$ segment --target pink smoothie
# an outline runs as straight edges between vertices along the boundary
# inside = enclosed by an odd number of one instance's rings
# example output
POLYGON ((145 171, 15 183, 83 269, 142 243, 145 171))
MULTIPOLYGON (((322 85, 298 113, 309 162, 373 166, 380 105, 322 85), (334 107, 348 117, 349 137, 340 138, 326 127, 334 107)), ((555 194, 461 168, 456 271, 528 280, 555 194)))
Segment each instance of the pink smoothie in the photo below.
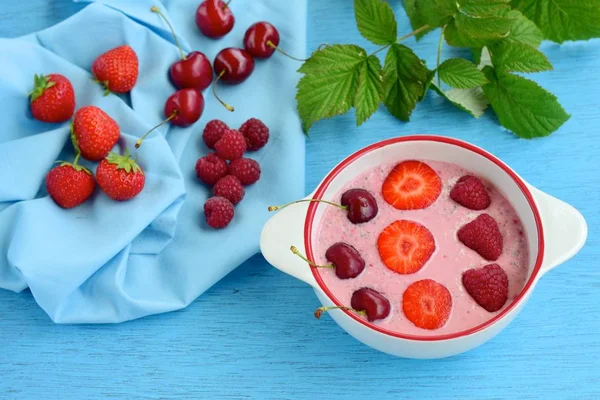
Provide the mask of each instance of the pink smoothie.
POLYGON ((434 203, 426 209, 404 211, 398 210, 387 204, 380 193, 383 182, 391 170, 398 162, 377 167, 367 171, 349 183, 331 200, 339 202, 342 194, 348 189, 359 188, 369 190, 376 198, 379 209, 378 214, 372 221, 354 226, 346 217, 346 213, 338 208, 322 204, 318 207, 327 207, 316 234, 314 258, 318 264, 326 264, 325 251, 336 242, 345 242, 355 247, 366 261, 366 269, 355 279, 340 280, 332 269, 318 269, 325 284, 342 304, 349 305, 352 293, 362 287, 370 287, 385 295, 391 303, 392 311, 388 317, 374 322, 377 326, 399 333, 413 335, 439 335, 453 333, 472 328, 485 322, 501 311, 490 313, 477 304, 464 289, 461 281, 462 273, 468 269, 481 267, 491 263, 458 241, 456 234, 458 229, 482 213, 488 213, 497 221, 503 237, 504 246, 502 254, 496 262, 505 270, 509 280, 509 297, 504 307, 508 306, 521 291, 527 278, 528 246, 521 223, 512 205, 495 189, 486 182, 491 201, 490 207, 482 211, 473 211, 459 205, 449 198, 449 192, 459 178, 466 174, 472 174, 453 164, 425 161, 440 176, 443 186, 442 193, 434 203), (427 227, 435 238, 436 250, 423 268, 414 274, 402 275, 389 270, 382 262, 377 249, 377 239, 382 230, 391 223, 401 218, 418 222, 427 227), (427 278, 433 279, 447 287, 452 296, 452 311, 446 324, 437 330, 428 330, 419 328, 406 318, 402 310, 402 296, 407 286, 416 281, 427 278))

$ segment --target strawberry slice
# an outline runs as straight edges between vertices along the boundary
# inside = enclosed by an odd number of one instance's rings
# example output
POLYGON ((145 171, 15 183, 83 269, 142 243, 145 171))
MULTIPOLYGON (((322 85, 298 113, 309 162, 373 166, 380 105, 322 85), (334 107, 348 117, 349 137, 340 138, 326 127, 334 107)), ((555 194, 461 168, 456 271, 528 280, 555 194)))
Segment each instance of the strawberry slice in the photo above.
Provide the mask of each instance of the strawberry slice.
POLYGON ((403 311, 407 318, 418 327, 423 329, 434 330, 443 326, 449 318, 452 307, 452 298, 448 289, 441 284, 431 279, 425 279, 413 283, 405 290, 402 301, 403 311))
POLYGON ((427 228, 420 224, 409 220, 398 220, 387 226, 380 234, 378 240, 378 250, 381 258, 386 267, 395 272, 401 274, 411 274, 416 272, 422 268, 432 255, 436 247, 434 238, 427 228))
POLYGON ((384 199, 391 205, 397 209, 406 210, 422 209, 431 205, 440 195, 442 188, 441 180, 437 174, 431 167, 424 163, 419 161, 410 160, 404 161, 395 166, 383 183, 382 192, 384 199))

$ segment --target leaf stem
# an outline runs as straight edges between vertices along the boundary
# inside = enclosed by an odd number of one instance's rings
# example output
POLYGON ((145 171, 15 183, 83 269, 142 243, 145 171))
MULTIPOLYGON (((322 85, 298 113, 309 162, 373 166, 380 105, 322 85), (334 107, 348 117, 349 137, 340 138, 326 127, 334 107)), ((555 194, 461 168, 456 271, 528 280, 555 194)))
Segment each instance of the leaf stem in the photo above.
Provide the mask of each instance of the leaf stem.
POLYGON ((441 58, 441 52, 443 44, 443 40, 444 36, 445 26, 443 26, 440 35, 437 52, 437 64, 436 68, 437 80, 437 86, 440 87, 441 85, 440 77, 438 69, 439 69, 441 58))
MULTIPOLYGON (((399 37, 396 41, 396 43, 400 42, 415 35, 416 35, 429 28, 429 25, 425 25, 403 36, 399 37)), ((386 49, 391 46, 391 43, 380 48, 373 52, 370 56, 374 55, 386 49)))

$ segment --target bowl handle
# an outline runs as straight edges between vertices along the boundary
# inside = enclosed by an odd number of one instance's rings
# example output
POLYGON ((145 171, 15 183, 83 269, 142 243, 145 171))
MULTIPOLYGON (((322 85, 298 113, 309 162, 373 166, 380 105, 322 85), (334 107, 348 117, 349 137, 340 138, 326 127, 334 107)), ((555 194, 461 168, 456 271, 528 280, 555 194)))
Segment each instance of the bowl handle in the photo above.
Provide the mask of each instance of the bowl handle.
MULTIPOLYGON (((277 211, 275 215, 268 220, 264 226, 261 234, 260 245, 261 251, 266 260, 272 265, 283 272, 309 284, 315 288, 319 287, 312 273, 310 266, 300 258, 291 252, 290 247, 295 246, 302 254, 306 254, 304 242, 304 226, 309 203, 298 203, 277 211)), ((312 194, 305 198, 312 198, 312 194)))
POLYGON ((543 275, 557 266, 573 257, 584 246, 587 236, 587 224, 581 213, 572 206, 535 188, 530 186, 531 191, 539 209, 544 230, 545 252, 543 263, 541 269, 541 274, 543 275))

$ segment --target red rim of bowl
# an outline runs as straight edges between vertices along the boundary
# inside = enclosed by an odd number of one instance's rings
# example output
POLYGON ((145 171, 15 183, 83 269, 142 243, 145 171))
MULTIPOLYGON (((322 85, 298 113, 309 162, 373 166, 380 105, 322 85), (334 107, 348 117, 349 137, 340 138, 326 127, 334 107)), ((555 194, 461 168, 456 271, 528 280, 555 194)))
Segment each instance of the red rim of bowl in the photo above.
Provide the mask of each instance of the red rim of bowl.
MULTIPOLYGON (((368 153, 391 144, 414 141, 428 141, 439 142, 457 146, 474 152, 486 158, 498 166, 513 179, 525 196, 534 215, 538 237, 538 252, 534 268, 525 286, 516 298, 498 314, 484 323, 470 329, 449 334, 428 336, 402 334, 379 327, 361 318, 354 313, 344 309, 340 310, 358 322, 378 332, 397 338, 419 341, 437 341, 454 339, 473 334, 482 330, 494 324, 514 309, 532 286, 541 268, 544 251, 544 238, 540 214, 531 193, 521 178, 504 163, 496 157, 480 148, 463 141, 447 137, 428 135, 414 135, 410 136, 394 138, 375 143, 356 152, 345 159, 330 172, 319 186, 314 195, 313 199, 321 199, 325 191, 333 180, 346 166, 368 153)), ((305 224, 304 238, 307 256, 310 260, 314 261, 311 239, 312 226, 318 203, 309 203, 305 224)), ((319 273, 313 267, 312 272, 315 279, 321 289, 336 306, 343 306, 324 283, 319 273)))

